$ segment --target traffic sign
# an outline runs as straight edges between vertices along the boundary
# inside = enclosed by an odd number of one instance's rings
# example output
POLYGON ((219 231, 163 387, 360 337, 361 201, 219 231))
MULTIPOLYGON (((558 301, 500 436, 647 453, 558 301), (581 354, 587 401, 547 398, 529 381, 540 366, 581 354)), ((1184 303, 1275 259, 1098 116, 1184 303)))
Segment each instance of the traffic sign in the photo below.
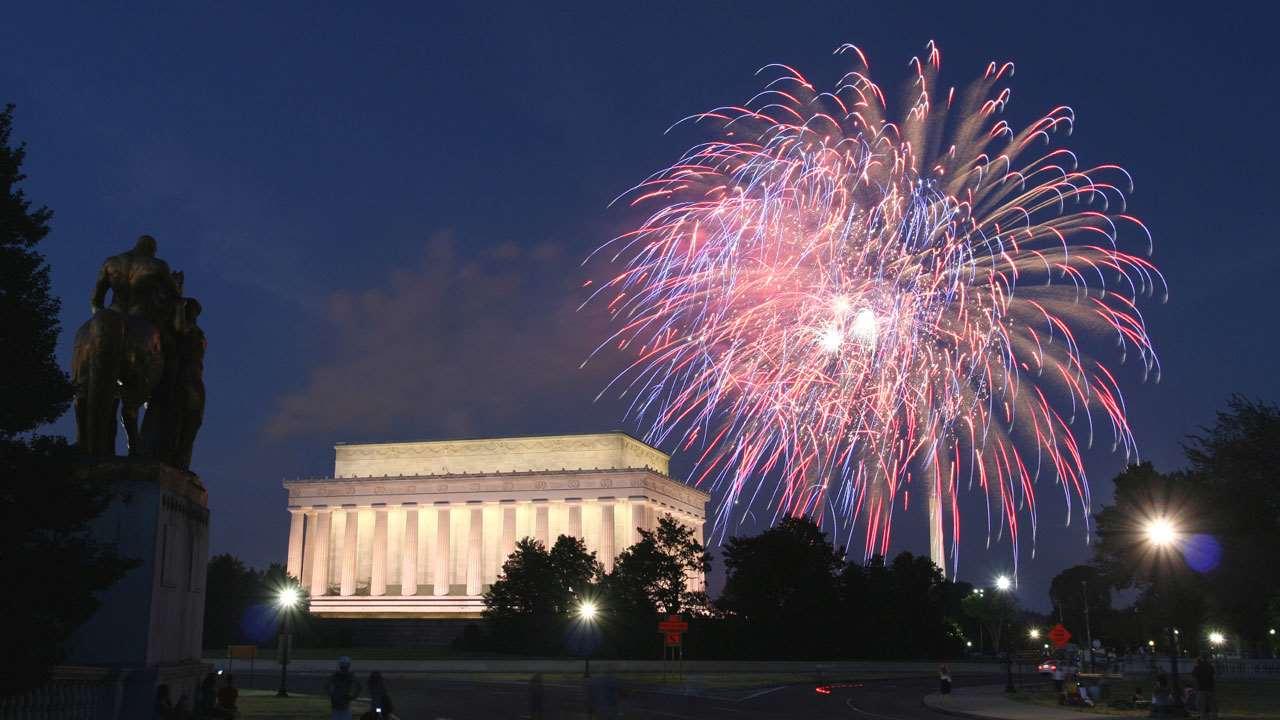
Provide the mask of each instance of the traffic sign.
POLYGON ((687 631, 689 626, 687 622, 683 620, 677 615, 671 614, 664 620, 658 623, 658 631, 668 634, 674 633, 681 634, 687 631))
POLYGON ((680 647, 682 644, 682 635, 679 633, 664 633, 666 647, 680 647))
POLYGON ((1050 640, 1059 648, 1065 647, 1072 637, 1071 633, 1061 624, 1056 624, 1050 631, 1048 635, 1050 640))

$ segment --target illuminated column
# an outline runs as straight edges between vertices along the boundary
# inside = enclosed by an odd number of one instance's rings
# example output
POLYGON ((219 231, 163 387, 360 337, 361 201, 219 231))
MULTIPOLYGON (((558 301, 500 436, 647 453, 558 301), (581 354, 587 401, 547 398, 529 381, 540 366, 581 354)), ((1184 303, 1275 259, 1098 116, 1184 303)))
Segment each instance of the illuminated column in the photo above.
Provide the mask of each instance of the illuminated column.
POLYGON ((328 592, 328 575, 332 511, 321 505, 317 510, 317 519, 315 537, 312 544, 314 558, 311 579, 311 597, 322 597, 328 592))
POLYGON ((304 528, 305 516, 301 509, 290 508, 289 511, 291 516, 286 566, 286 573, 295 578, 300 578, 302 571, 304 528))
POLYGON ((943 577, 946 578, 946 566, 943 535, 942 499, 940 484, 935 481, 929 495, 928 510, 930 534, 930 556, 932 561, 942 572, 943 577))
POLYGON ((468 539, 466 574, 466 595, 480 595, 483 579, 483 509, 477 500, 467 504, 471 505, 468 539))
POLYGON ((600 538, 600 560, 606 573, 612 571, 615 552, 615 530, 614 503, 612 498, 600 498, 601 511, 600 538))
POLYGON ((567 510, 568 516, 568 529, 567 534, 572 537, 584 540, 582 528, 582 513, 581 500, 578 498, 569 498, 567 501, 568 506, 567 510))
POLYGON ((517 520, 515 502, 503 500, 502 505, 502 521, 497 574, 501 575, 503 564, 514 550, 517 520))
POLYGON ((302 588, 310 588, 314 565, 317 528, 317 514, 313 508, 307 512, 303 542, 303 551, 302 574, 298 577, 302 588))
POLYGON ((438 596, 448 595, 450 589, 451 579, 450 544, 450 509, 447 503, 437 503, 437 536, 434 551, 434 569, 435 573, 434 584, 434 594, 438 596))
POLYGON ((629 499, 632 511, 631 544, 637 544, 641 539, 639 529, 649 529, 649 510, 644 496, 631 496, 629 499))
POLYGON ((343 505, 343 511, 346 519, 340 582, 340 596, 354 596, 355 588, 357 562, 358 524, 358 512, 355 505, 343 505))
POLYGON ((385 503, 374 504, 375 512, 375 519, 371 549, 372 554, 371 571, 371 582, 370 595, 375 596, 386 595, 387 555, 388 513, 385 503))
POLYGON ((408 596, 416 594, 417 590, 418 518, 418 511, 414 502, 404 503, 404 523, 401 575, 401 595, 408 596))
POLYGON ((546 500, 535 500, 535 529, 534 538, 549 549, 549 510, 546 500))

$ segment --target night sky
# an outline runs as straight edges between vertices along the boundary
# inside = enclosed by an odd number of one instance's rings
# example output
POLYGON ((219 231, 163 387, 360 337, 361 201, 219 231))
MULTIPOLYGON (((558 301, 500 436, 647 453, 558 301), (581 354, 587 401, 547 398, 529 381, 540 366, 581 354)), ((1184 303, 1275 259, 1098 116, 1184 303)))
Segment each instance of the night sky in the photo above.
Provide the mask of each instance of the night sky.
MULTIPOLYGON (((594 398, 617 365, 607 361, 577 369, 604 328, 598 313, 577 313, 586 253, 637 219, 607 203, 699 138, 662 131, 697 110, 745 101, 761 87, 753 71, 771 61, 788 63, 826 87, 847 69, 830 51, 848 41, 866 50, 876 80, 891 91, 908 78, 907 60, 935 38, 943 49, 943 81, 963 85, 994 59, 1017 62, 1008 119, 1019 127, 1060 102, 1074 107, 1079 122, 1068 143, 1086 165, 1116 161, 1136 178, 1130 208, 1152 228, 1171 299, 1142 307, 1165 368, 1162 382, 1143 385, 1135 362, 1121 368, 1132 424, 1144 457, 1167 469, 1180 465, 1179 441, 1211 418, 1232 392, 1276 400, 1276 183, 1280 66, 1272 49, 1275 18, 1217 2, 1196 13, 1171 13, 1174 4, 1102 3, 587 3, 563 11, 542 3, 435 3, 373 9, 278 3, 169 7, 139 11, 33 3, 7 9, 0 31, 0 101, 17 103, 15 138, 29 143, 27 193, 56 212, 46 252, 63 309, 63 364, 75 328, 84 320, 98 264, 148 232, 206 310, 208 411, 193 463, 211 492, 213 552, 231 552, 256 565, 283 559, 288 524, 281 478, 331 473, 333 443, 628 429, 616 397, 594 398)), ((1047 478, 1038 487, 1041 505, 1037 556, 1022 558, 1020 595, 1029 606, 1046 607, 1049 577, 1089 555, 1079 515, 1065 528, 1062 494, 1047 478)), ((980 583, 1010 566, 1007 542, 986 549, 981 499, 970 495, 960 577, 980 583)), ((922 503, 899 516, 894 548, 928 553, 922 503)), ((1088 462, 1097 502, 1110 499, 1110 478, 1123 464, 1104 441, 1088 462)), ((1094 351, 1114 364, 1114 347, 1094 351)), ((51 430, 71 434, 69 417, 51 430)))

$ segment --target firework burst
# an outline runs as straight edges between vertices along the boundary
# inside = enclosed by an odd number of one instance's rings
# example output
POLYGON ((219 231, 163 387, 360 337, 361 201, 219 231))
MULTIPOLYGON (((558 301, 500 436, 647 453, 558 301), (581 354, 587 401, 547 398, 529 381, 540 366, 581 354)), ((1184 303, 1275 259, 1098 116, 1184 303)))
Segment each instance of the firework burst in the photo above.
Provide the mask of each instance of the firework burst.
POLYGON ((610 386, 631 399, 629 411, 653 443, 673 442, 696 455, 695 483, 720 491, 714 529, 721 536, 743 515, 734 508, 765 502, 778 514, 809 515, 849 531, 861 524, 866 554, 888 552, 895 508, 907 508, 912 490, 936 497, 949 524, 954 572, 961 522, 956 492, 963 483, 987 498, 987 538, 1009 535, 1016 564, 1024 521, 1034 541, 1038 487, 1055 482, 1064 497, 1067 523, 1076 506, 1087 511, 1091 499, 1081 452, 1101 434, 1127 455, 1136 451, 1116 377, 1080 345, 1110 336, 1118 346, 1115 360, 1136 356, 1146 378, 1160 369, 1136 301, 1167 290, 1152 262, 1150 233, 1124 206, 1131 178, 1115 164, 1081 169, 1073 152, 1054 144, 1074 126, 1073 110, 1059 106, 1019 132, 1002 119, 1014 66, 993 63, 966 92, 937 86, 941 55, 931 42, 924 57, 914 59, 905 115, 890 121, 885 94, 872 80, 863 53, 849 44, 835 51, 855 65, 833 91, 822 92, 790 66, 766 65, 767 86, 750 101, 685 118, 715 130, 715 138, 692 149, 623 196, 651 212, 641 225, 600 248, 622 269, 596 289, 592 299, 607 303, 617 331, 600 346, 617 347, 633 360, 610 386), (1141 255, 1123 248, 1133 238, 1141 255))

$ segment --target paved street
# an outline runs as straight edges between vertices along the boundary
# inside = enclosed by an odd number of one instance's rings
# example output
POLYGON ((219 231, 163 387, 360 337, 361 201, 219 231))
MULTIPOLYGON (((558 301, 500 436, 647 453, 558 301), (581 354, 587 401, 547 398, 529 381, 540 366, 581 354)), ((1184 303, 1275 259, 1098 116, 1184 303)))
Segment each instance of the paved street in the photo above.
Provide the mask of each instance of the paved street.
MULTIPOLYGON (((948 717, 925 708, 920 699, 937 688, 934 677, 914 677, 859 681, 854 677, 832 682, 830 694, 818 693, 813 684, 776 686, 726 690, 703 690, 691 696, 675 685, 638 687, 623 679, 619 681, 619 717, 685 720, 709 718, 733 718, 737 720, 776 718, 855 718, 878 720, 909 720, 948 717)), ((386 678, 399 715, 405 720, 496 718, 529 718, 529 695, 527 682, 516 680, 447 680, 434 676, 393 674, 386 678)), ((545 682, 545 718, 571 720, 588 717, 586 692, 580 680, 559 678, 545 682)), ((320 693, 321 676, 296 677, 290 686, 299 691, 320 693)), ((994 683, 1000 680, 994 676, 957 677, 961 684, 994 683)), ((254 686, 267 687, 266 676, 260 676, 254 686)))

